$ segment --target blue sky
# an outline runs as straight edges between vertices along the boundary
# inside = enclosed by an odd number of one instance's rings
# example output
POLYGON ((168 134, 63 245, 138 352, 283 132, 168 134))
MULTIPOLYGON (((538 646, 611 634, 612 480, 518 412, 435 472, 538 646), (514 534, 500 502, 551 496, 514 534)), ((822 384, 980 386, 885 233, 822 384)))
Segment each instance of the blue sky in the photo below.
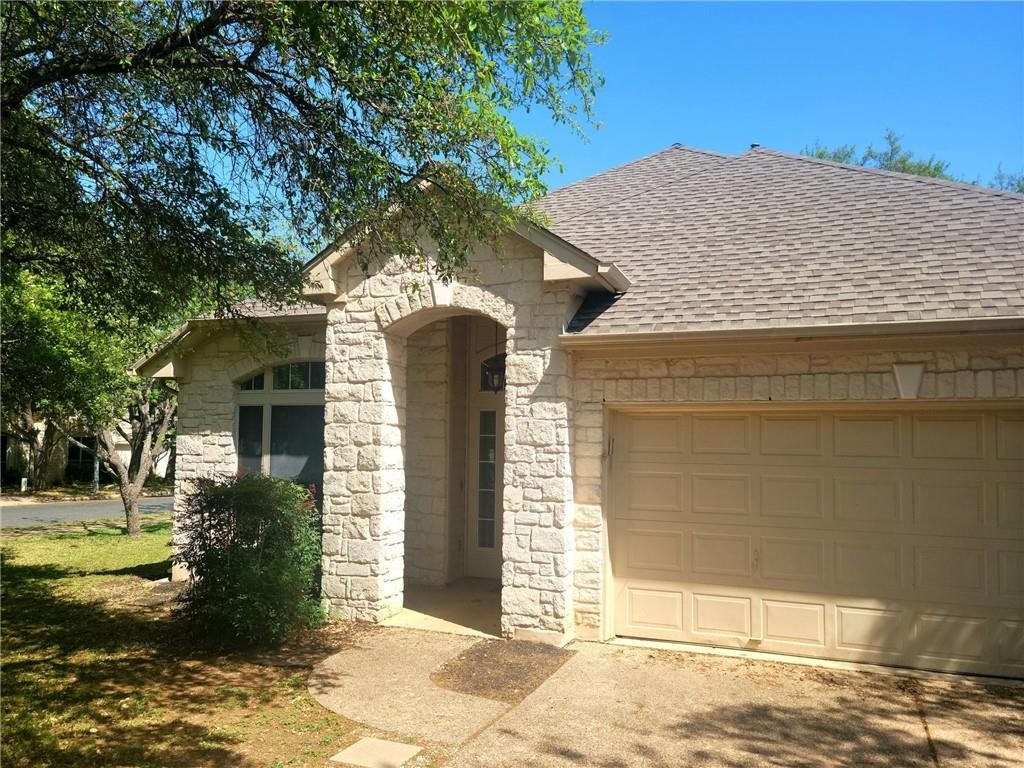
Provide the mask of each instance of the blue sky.
POLYGON ((1005 171, 1024 171, 1024 3, 666 3, 589 2, 585 7, 591 25, 608 31, 609 41, 595 52, 596 62, 607 81, 597 100, 597 118, 604 126, 588 130, 590 144, 554 126, 537 112, 518 119, 521 129, 547 139, 566 172, 552 172, 546 180, 553 188, 676 143, 728 153, 744 151, 752 143, 795 153, 808 144, 879 143, 887 126, 902 134, 906 148, 949 161, 952 174, 987 183, 1000 163, 1005 171))

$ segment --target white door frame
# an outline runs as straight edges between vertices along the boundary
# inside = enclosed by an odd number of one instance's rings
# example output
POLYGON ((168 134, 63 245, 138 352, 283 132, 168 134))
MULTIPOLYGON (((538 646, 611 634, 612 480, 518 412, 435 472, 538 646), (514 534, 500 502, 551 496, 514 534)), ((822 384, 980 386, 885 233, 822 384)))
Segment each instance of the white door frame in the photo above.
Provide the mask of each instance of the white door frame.
MULTIPOLYGON (((469 577, 500 579, 502 564, 502 531, 505 403, 505 391, 480 391, 480 367, 482 362, 497 353, 494 346, 485 343, 483 351, 478 351, 484 339, 476 339, 477 334, 471 331, 468 361, 466 490, 465 575, 469 577), (481 444, 481 413, 494 412, 493 459, 493 489, 481 489, 481 444), (491 547, 480 546, 480 506, 481 490, 492 490, 494 499, 493 539, 491 547)), ((503 342, 498 351, 504 351, 503 342)))

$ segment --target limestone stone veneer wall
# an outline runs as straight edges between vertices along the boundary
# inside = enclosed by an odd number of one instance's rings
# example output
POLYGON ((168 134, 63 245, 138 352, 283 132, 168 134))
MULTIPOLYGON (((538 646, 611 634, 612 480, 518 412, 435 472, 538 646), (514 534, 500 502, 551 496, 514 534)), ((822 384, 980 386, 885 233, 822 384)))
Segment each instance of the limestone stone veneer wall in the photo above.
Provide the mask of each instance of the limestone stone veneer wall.
MULTIPOLYGON (((598 638, 611 630, 600 626, 603 580, 604 545, 602 480, 604 444, 607 438, 605 410, 617 404, 743 402, 856 401, 869 402, 898 400, 898 392, 892 366, 896 362, 924 363, 925 369, 917 399, 974 400, 1024 398, 1024 346, 970 347, 962 341, 954 348, 925 351, 862 351, 684 356, 632 358, 575 352, 572 357, 574 416, 573 443, 575 503, 575 538, 574 609, 577 637, 598 638)), ((885 341, 877 341, 874 348, 884 348, 885 341)))
POLYGON ((405 577, 409 582, 440 586, 448 581, 447 557, 448 553, 448 455, 449 409, 448 321, 439 320, 414 333, 408 340, 408 405, 406 447, 405 577))
MULTIPOLYGON (((192 488, 196 478, 234 475, 237 470, 237 454, 234 436, 237 402, 237 382, 265 366, 293 360, 324 360, 325 322, 307 323, 291 326, 288 348, 280 354, 257 361, 236 336, 227 331, 216 332, 189 353, 187 374, 179 380, 177 435, 176 440, 175 511, 180 510, 185 496, 192 488)), ((186 577, 181 568, 174 567, 171 578, 180 579, 186 577)), ((174 536, 179 536, 176 526, 174 536)))
POLYGON ((340 288, 336 303, 329 306, 327 336, 327 408, 323 575, 323 591, 335 610, 350 617, 377 621, 401 608, 407 539, 405 534, 406 474, 409 395, 406 374, 410 359, 409 337, 429 322, 462 314, 480 314, 507 328, 507 382, 505 398, 502 559, 502 633, 512 636, 560 642, 572 633, 573 511, 570 448, 571 400, 566 355, 557 345, 571 297, 566 284, 544 282, 542 250, 511 235, 500 255, 479 247, 470 257, 477 277, 445 287, 411 274, 398 262, 376 266, 367 277, 353 258, 340 263, 332 277, 340 288))

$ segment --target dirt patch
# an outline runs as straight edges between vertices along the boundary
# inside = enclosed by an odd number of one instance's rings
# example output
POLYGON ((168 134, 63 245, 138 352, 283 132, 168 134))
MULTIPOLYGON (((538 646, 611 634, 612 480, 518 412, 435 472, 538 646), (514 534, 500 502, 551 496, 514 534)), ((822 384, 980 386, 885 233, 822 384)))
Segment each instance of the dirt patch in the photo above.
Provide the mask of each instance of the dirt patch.
POLYGON ((560 668, 575 652, 543 644, 520 641, 486 640, 476 644, 444 664, 431 675, 431 680, 438 686, 458 692, 513 704, 521 701, 560 668))

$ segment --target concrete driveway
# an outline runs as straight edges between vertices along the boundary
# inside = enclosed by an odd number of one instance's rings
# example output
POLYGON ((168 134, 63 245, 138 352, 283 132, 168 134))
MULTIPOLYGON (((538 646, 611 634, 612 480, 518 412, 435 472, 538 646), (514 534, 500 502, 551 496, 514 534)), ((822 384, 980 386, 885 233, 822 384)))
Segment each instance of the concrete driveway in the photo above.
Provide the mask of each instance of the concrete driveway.
POLYGON ((1024 687, 984 685, 969 679, 922 679, 886 674, 830 670, 789 664, 590 643, 572 644, 573 656, 519 703, 499 705, 482 698, 474 709, 462 694, 458 706, 451 706, 451 691, 440 691, 426 672, 426 667, 467 652, 468 638, 431 634, 429 663, 389 671, 380 665, 389 657, 398 665, 424 651, 423 632, 383 628, 366 639, 366 648, 332 656, 311 679, 311 691, 329 708, 384 730, 415 735, 421 741, 453 745, 452 768, 487 768, 537 766, 682 768, 692 766, 983 766, 995 768, 1024 765, 1024 687), (412 729, 407 705, 413 702, 432 716, 428 727, 412 729), (391 679, 395 697, 387 686, 372 688, 370 680, 391 679), (331 678, 347 689, 331 693, 331 678), (382 653, 366 653, 379 641, 382 653), (381 700, 373 704, 361 699, 376 695, 381 700))
MULTIPOLYGON (((114 518, 123 519, 124 509, 121 500, 101 500, 99 501, 71 501, 47 503, 20 503, 0 504, 0 527, 13 528, 46 525, 62 522, 114 518)), ((139 506, 142 515, 170 511, 173 507, 173 495, 163 497, 147 497, 140 500, 139 506)))

